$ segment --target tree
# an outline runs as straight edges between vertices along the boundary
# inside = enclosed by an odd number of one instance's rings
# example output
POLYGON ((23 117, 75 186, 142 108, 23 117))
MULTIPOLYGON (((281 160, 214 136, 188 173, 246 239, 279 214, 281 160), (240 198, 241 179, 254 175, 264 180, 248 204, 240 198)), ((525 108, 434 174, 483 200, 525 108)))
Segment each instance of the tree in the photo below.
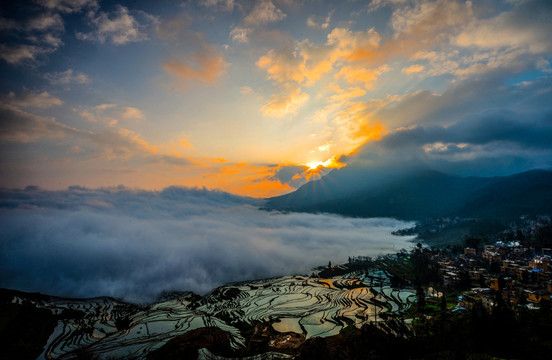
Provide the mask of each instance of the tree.
POLYGON ((425 298, 425 294, 423 288, 420 286, 419 285, 416 289, 417 304, 417 308, 419 312, 423 312, 424 309, 426 304, 425 298))
POLYGON ((441 298, 441 310, 442 314, 446 314, 447 308, 447 303, 445 294, 443 291, 443 294, 441 298))
POLYGON ((545 226, 538 229, 536 239, 536 247, 539 249, 543 248, 552 247, 552 226, 545 226))
POLYGON ((498 287, 498 288, 500 291, 504 289, 506 286, 506 284, 505 279, 503 274, 500 274, 497 279, 498 287))
POLYGON ((461 290, 469 289, 471 286, 471 280, 468 271, 463 270, 458 272, 458 281, 456 284, 456 289, 461 290))
POLYGON ((472 237, 469 237, 465 239, 465 246, 470 248, 479 249, 481 248, 481 239, 476 238, 472 237))

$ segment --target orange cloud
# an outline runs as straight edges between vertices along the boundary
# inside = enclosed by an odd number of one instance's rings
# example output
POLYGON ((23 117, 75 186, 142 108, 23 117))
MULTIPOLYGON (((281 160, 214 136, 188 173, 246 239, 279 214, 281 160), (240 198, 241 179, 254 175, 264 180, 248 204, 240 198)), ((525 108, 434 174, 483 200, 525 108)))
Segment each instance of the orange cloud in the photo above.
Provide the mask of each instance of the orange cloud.
POLYGON ((179 144, 184 147, 190 147, 192 146, 187 140, 183 139, 179 139, 179 144))
POLYGON ((260 181, 247 183, 240 186, 236 186, 234 191, 239 194, 241 193, 245 195, 260 198, 265 198, 277 196, 296 190, 289 185, 273 180, 265 179, 260 181))
POLYGON ((210 46, 205 46, 203 50, 194 54, 187 60, 179 59, 166 62, 163 67, 166 71, 182 80, 186 83, 190 81, 198 81, 209 84, 215 83, 222 74, 224 70, 228 65, 224 60, 223 55, 210 46))
POLYGON ((328 36, 328 44, 335 47, 332 56, 335 61, 341 58, 349 58, 356 50, 361 49, 374 51, 378 48, 381 39, 379 34, 373 29, 369 29, 366 31, 362 31, 352 32, 351 30, 344 28, 335 28, 328 36))
POLYGON ((366 91, 360 88, 356 87, 352 87, 347 90, 343 90, 336 85, 332 88, 338 93, 329 97, 328 101, 331 102, 336 102, 343 103, 354 98, 360 97, 365 95, 366 91))
POLYGON ((360 102, 348 104, 349 106, 335 114, 334 123, 337 127, 337 129, 343 140, 349 143, 352 148, 349 148, 349 152, 368 141, 380 139, 386 132, 385 128, 382 122, 376 119, 373 119, 372 110, 367 104, 360 102))
POLYGON ((328 36, 325 44, 317 45, 307 40, 286 45, 278 49, 272 49, 265 55, 259 58, 257 66, 262 69, 266 70, 269 79, 284 83, 292 81, 301 84, 311 85, 323 75, 333 69, 335 63, 342 59, 347 59, 356 49, 369 49, 374 52, 379 46, 380 36, 374 29, 363 31, 353 32, 344 28, 335 28, 328 36))
POLYGON ((348 83, 353 84, 363 84, 366 89, 370 89, 373 85, 373 84, 377 79, 379 75, 390 70, 389 66, 383 65, 375 69, 368 69, 363 67, 357 66, 346 66, 341 69, 335 76, 336 79, 343 77, 348 83))
POLYGON ((300 176, 298 173, 294 179, 299 179, 303 177, 307 180, 311 180, 319 178, 326 174, 326 169, 330 169, 339 168, 347 166, 339 161, 338 157, 334 156, 324 161, 313 161, 306 164, 305 163, 306 169, 300 176))
POLYGON ((439 44, 449 42, 454 34, 466 24, 473 24, 474 14, 471 1, 462 2, 454 0, 437 0, 435 1, 418 1, 409 6, 400 7, 394 11, 391 18, 391 24, 395 32, 393 36, 388 38, 377 48, 371 45, 359 44, 348 54, 347 60, 360 63, 374 65, 381 64, 394 57, 408 57, 417 52, 433 48, 439 44))
POLYGON ((402 72, 406 74, 411 74, 420 72, 424 70, 424 66, 415 64, 403 69, 402 68, 402 72))
MULTIPOLYGON (((299 42, 291 42, 280 48, 270 50, 257 61, 257 66, 266 71, 267 78, 274 81, 280 93, 273 96, 269 102, 262 109, 263 114, 267 116, 282 117, 288 114, 295 114, 298 110, 308 99, 308 95, 302 92, 301 86, 311 86, 323 76, 333 70, 336 63, 350 55, 356 48, 363 47, 373 49, 378 47, 380 39, 379 34, 373 29, 363 31, 353 32, 344 28, 336 28, 328 35, 326 43, 319 45, 314 44, 307 40, 299 42)), ((343 77, 350 83, 355 84, 360 83, 369 88, 382 72, 387 71, 385 67, 370 70, 351 66, 345 66, 336 78, 343 77)))
POLYGON ((282 118, 290 114, 296 114, 303 105, 309 99, 309 95, 305 93, 302 93, 300 88, 296 87, 295 89, 291 89, 272 96, 268 103, 263 106, 261 110, 264 116, 269 116, 278 118, 282 118))
POLYGON ((281 182, 273 176, 278 168, 277 166, 255 165, 251 165, 244 162, 227 165, 219 168, 215 171, 207 175, 203 174, 202 183, 209 187, 220 189, 226 191, 240 195, 261 198, 276 196, 294 190, 290 185, 281 182))
POLYGON ((410 35, 418 37, 439 36, 443 35, 443 30, 450 31, 451 27, 464 24, 473 18, 472 1, 462 2, 451 0, 438 0, 436 1, 425 1, 417 2, 411 7, 407 6, 396 10, 393 14, 391 20, 391 24, 396 32, 395 37, 410 35))
POLYGON ((73 109, 81 116, 90 122, 107 124, 110 126, 114 126, 118 124, 120 120, 141 120, 145 119, 144 113, 140 110, 134 107, 121 106, 117 104, 108 103, 98 105, 89 107, 81 107, 78 109, 73 109))
POLYGON ((98 146, 98 155, 105 160, 122 159, 127 159, 134 156, 147 157, 157 154, 159 150, 158 146, 152 145, 140 137, 140 135, 128 129, 120 128, 109 128, 104 131, 96 133, 83 133, 82 137, 98 146))
POLYGON ((135 119, 140 120, 144 119, 144 115, 139 109, 132 107, 124 107, 122 111, 121 116, 125 119, 135 119))
POLYGON ((288 45, 277 50, 272 49, 265 55, 259 58, 257 65, 260 68, 266 70, 269 79, 276 80, 277 82, 284 83, 292 81, 298 83, 302 83, 305 77, 304 72, 304 63, 302 58, 296 54, 295 49, 288 45))

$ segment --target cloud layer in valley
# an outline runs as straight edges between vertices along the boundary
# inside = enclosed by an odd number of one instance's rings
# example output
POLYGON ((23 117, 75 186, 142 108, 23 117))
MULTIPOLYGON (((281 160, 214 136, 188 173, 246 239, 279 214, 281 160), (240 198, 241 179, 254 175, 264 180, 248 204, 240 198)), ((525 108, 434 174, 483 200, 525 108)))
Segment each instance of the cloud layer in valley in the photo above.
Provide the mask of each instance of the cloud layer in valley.
POLYGON ((336 216, 292 213, 288 214, 258 210, 259 200, 235 196, 223 192, 177 187, 166 188, 162 191, 148 191, 119 188, 91 190, 76 186, 64 191, 44 191, 32 186, 22 190, 1 190, 0 197, 0 270, 1 287, 76 297, 113 296, 139 302, 153 301, 161 292, 175 290, 205 293, 224 283, 296 273, 306 273, 314 266, 345 261, 348 256, 393 252, 410 245, 408 238, 391 236, 391 230, 409 225, 392 219, 355 219, 336 216))

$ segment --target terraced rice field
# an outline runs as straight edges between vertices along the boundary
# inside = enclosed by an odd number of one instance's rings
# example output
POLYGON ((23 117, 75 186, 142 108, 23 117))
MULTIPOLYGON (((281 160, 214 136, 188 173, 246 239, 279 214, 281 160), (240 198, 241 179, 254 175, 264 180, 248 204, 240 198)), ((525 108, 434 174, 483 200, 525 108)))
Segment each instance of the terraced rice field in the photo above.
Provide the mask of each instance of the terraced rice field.
MULTIPOLYGON (((149 352, 158 348, 174 337, 195 329, 206 327, 217 327, 231 334, 231 346, 236 349, 244 346, 246 341, 239 329, 245 324, 253 324, 259 322, 271 323, 275 330, 282 333, 291 332, 307 337, 336 335, 343 327, 353 324, 358 326, 371 321, 380 321, 383 313, 400 311, 415 298, 414 292, 409 290, 395 290, 388 286, 369 287, 362 277, 338 277, 324 279, 301 276, 287 276, 278 278, 247 282, 220 287, 204 298, 190 293, 175 294, 168 299, 145 307, 140 307, 110 298, 100 298, 81 300, 54 298, 47 300, 32 300, 36 306, 50 310, 55 314, 69 312, 80 315, 64 321, 59 321, 40 359, 67 359, 72 357, 75 351, 83 348, 102 357, 132 357, 144 358, 149 352)), ((200 357, 214 357, 208 351, 200 351, 200 357)), ((28 299, 17 297, 12 302, 21 302, 28 299)))

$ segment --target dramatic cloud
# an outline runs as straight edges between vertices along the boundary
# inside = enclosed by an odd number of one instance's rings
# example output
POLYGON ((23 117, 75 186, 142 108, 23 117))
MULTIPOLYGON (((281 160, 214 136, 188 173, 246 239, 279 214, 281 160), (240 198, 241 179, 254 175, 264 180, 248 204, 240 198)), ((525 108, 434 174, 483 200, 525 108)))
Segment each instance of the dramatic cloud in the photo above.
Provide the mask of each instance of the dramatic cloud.
POLYGON ((59 14, 41 14, 36 17, 29 19, 25 25, 25 30, 30 31, 36 30, 40 31, 51 30, 63 30, 64 28, 63 20, 59 14))
POLYGON ((416 1, 412 7, 407 6, 396 9, 393 13, 391 23, 397 37, 405 34, 426 37, 430 34, 434 36, 440 36, 436 33, 446 30, 446 34, 452 30, 454 26, 462 25, 467 20, 471 19, 473 12, 471 8, 471 2, 463 2, 447 0, 430 1, 424 0, 422 1, 416 1))
POLYGON ((205 46, 203 50, 192 55, 187 59, 177 59, 166 62, 163 67, 168 72, 182 80, 186 83, 190 81, 198 81, 209 84, 215 83, 222 73, 227 65, 221 53, 220 53, 210 46, 205 46))
POLYGON ((275 6, 271 0, 262 0, 257 2, 252 11, 244 18, 244 23, 247 25, 257 25, 270 23, 279 21, 284 19, 287 15, 275 6))
POLYGON ((302 93, 300 87, 291 86, 287 86, 283 88, 282 92, 271 97, 271 99, 263 106, 261 110, 264 116, 269 116, 277 118, 282 118, 288 115, 298 114, 299 109, 309 100, 309 95, 305 93, 302 93))
POLYGON ((26 18, 14 20, 14 19, 0 17, 0 34, 3 38, 0 48, 0 57, 9 64, 14 65, 34 65, 38 62, 39 57, 56 51, 63 43, 61 37, 64 31, 64 24, 62 18, 59 14, 46 12, 48 13, 30 14, 25 14, 26 18))
POLYGON ((327 17, 323 18, 317 17, 313 15, 309 16, 307 19, 306 24, 310 27, 316 29, 327 29, 329 26, 331 18, 331 12, 327 17))
POLYGON ((401 71, 406 74, 409 74, 418 73, 424 70, 424 66, 415 64, 401 70, 401 71))
POLYGON ((4 141, 27 142, 31 142, 43 137, 50 138, 61 138, 70 135, 78 134, 78 130, 62 124, 58 122, 53 118, 37 116, 23 111, 13 106, 0 103, 0 139, 4 141))
POLYGON ((83 132, 79 135, 80 138, 93 144, 97 147, 93 156, 100 156, 106 160, 111 160, 117 158, 127 159, 133 157, 149 157, 158 153, 158 148, 142 139, 140 135, 130 130, 122 128, 112 128, 97 133, 83 132))
POLYGON ((305 166, 298 166, 290 165, 278 167, 271 178, 280 182, 283 184, 288 184, 294 188, 298 188, 308 182, 314 180, 320 179, 322 176, 327 174, 335 168, 341 167, 343 164, 336 163, 336 159, 332 158, 325 162, 316 162, 312 164, 308 164, 313 167, 305 166))
POLYGON ((230 35, 233 41, 240 43, 245 43, 249 42, 249 36, 254 29, 267 24, 277 22, 285 19, 287 15, 280 9, 273 4, 272 0, 263 0, 254 2, 254 6, 246 16, 244 17, 242 22, 231 30, 230 35))
POLYGON ((168 2, 151 6, 146 2, 109 2, 93 0, 22 0, 2 3, 0 13, 0 65, 3 74, 2 121, 3 173, 10 173, 11 181, 0 180, 6 186, 24 186, 31 182, 51 188, 77 183, 89 186, 108 186, 120 183, 157 189, 174 184, 206 186, 261 197, 285 193, 322 173, 321 168, 340 164, 339 157, 373 151, 378 159, 419 157, 444 169, 448 163, 467 169, 468 164, 505 164, 508 169, 550 165, 546 118, 551 115, 550 98, 552 39, 552 6, 549 0, 468 1, 462 0, 395 0, 345 1, 339 8, 332 1, 248 0, 207 0, 168 2), (179 139, 186 139, 192 146, 179 146, 179 139))
POLYGON ((126 7, 119 5, 113 13, 109 14, 101 11, 90 16, 90 22, 94 28, 93 32, 86 33, 78 32, 76 35, 78 39, 97 41, 101 43, 108 41, 116 45, 122 45, 131 42, 135 42, 145 40, 148 36, 141 30, 141 26, 134 16, 131 15, 126 7))
POLYGON ((229 64, 225 60, 224 55, 213 45, 205 41, 205 34, 190 30, 190 26, 193 21, 188 15, 179 15, 159 24, 157 28, 157 33, 169 46, 171 50, 170 60, 163 62, 163 69, 178 80, 174 82, 180 89, 188 90, 191 85, 198 82, 206 84, 215 84, 222 75, 229 64))
POLYGON ((234 0, 200 0, 199 3, 205 7, 214 8, 221 11, 232 11, 235 5, 236 5, 234 0))
MULTIPOLYGON (((402 166, 408 163, 423 163, 437 170, 464 175, 503 175, 535 168, 552 168, 552 109, 536 113, 529 107, 521 106, 515 110, 490 111, 476 115, 466 115, 458 121, 444 125, 430 125, 401 128, 386 135, 379 141, 369 143, 363 146, 352 156, 347 158, 346 162, 363 164, 369 166, 402 166)), ((529 99, 518 99, 522 104, 529 99)), ((448 113, 444 107, 443 113, 448 113)))
POLYGON ((528 118, 533 113, 547 112, 552 110, 550 104, 544 101, 550 94, 549 78, 544 78, 515 86, 505 86, 501 76, 489 76, 469 81, 458 82, 441 93, 435 93, 425 90, 417 91, 405 95, 399 98, 394 98, 392 102, 377 110, 374 115, 378 118, 385 119, 385 123, 391 128, 406 127, 419 124, 424 125, 450 125, 469 116, 491 112, 498 110, 508 110, 519 113, 525 113, 528 118))
POLYGON ((52 96, 46 91, 40 93, 36 93, 26 90, 25 90, 17 94, 11 92, 6 95, 0 95, 0 100, 6 103, 19 107, 48 108, 62 105, 63 103, 61 100, 52 96))
POLYGON ((295 115, 302 106, 306 104, 310 96, 301 89, 305 87, 310 87, 320 80, 324 75, 333 71, 335 79, 343 79, 350 84, 363 84, 366 89, 371 88, 379 75, 389 70, 389 66, 383 65, 372 69, 364 67, 358 64, 348 65, 342 60, 347 60, 361 48, 365 51, 372 51, 378 47, 380 39, 379 34, 372 29, 365 31, 353 32, 344 28, 335 28, 328 34, 326 43, 320 45, 314 44, 307 40, 300 42, 289 43, 277 49, 271 49, 257 61, 257 66, 266 71, 267 78, 273 81, 278 94, 272 96, 268 103, 261 110, 263 115, 281 118, 288 115, 295 115))
POLYGON ((548 1, 522 1, 510 11, 501 14, 495 17, 476 20, 472 21, 454 40, 458 45, 468 47, 472 46, 487 49, 493 49, 498 50, 503 49, 510 50, 524 48, 531 53, 549 53, 552 49, 552 23, 550 20, 552 17, 552 3, 548 1))
POLYGON ((27 61, 31 62, 35 60, 37 56, 49 52, 49 50, 33 45, 12 45, 0 44, 0 56, 3 60, 12 65, 18 65, 27 61))
POLYGON ((111 126, 115 126, 122 120, 141 120, 145 118, 145 116, 141 110, 133 107, 122 106, 117 104, 101 104, 91 107, 84 107, 81 109, 77 110, 78 114, 92 123, 102 123, 111 126))
POLYGON ((35 94, 29 92, 16 95, 11 93, 1 98, 4 102, 0 102, 0 140, 21 143, 27 143, 40 141, 44 144, 67 149, 70 156, 78 154, 80 160, 101 160, 109 162, 115 160, 124 160, 147 164, 162 164, 181 167, 192 165, 192 161, 178 153, 152 144, 143 139, 141 135, 131 130, 117 126, 120 121, 134 122, 143 120, 145 116, 139 109, 115 104, 103 104, 78 110, 78 114, 97 126, 95 131, 85 130, 71 127, 59 122, 53 117, 40 116, 21 110, 28 107, 41 108, 47 108, 62 103, 58 99, 50 97, 48 93, 35 94), (64 142, 61 147, 58 140, 63 138, 64 142))
POLYGON ((75 186, 66 191, 46 192, 31 187, 25 190, 3 190, 0 199, 0 286, 67 296, 87 296, 110 295, 133 301, 152 301, 164 290, 190 290, 203 293, 225 283, 295 273, 307 273, 312 267, 325 264, 330 260, 335 263, 344 262, 351 255, 375 255, 410 246, 406 239, 389 235, 393 229, 409 225, 392 219, 356 219, 327 215, 301 214, 283 214, 257 210, 260 202, 219 192, 172 187, 159 192, 122 189, 89 190, 75 186))
POLYGON ((372 12, 377 10, 382 7, 406 3, 406 2, 410 0, 372 0, 368 6, 367 9, 368 12, 372 12))
POLYGON ((65 85, 75 83, 83 85, 88 84, 91 82, 90 78, 85 74, 81 72, 75 72, 71 69, 66 69, 68 70, 61 72, 47 73, 43 76, 53 85, 61 84, 65 85))
POLYGON ((365 89, 369 89, 372 88, 374 83, 382 73, 389 71, 389 67, 387 65, 383 65, 375 69, 368 69, 363 67, 349 66, 344 67, 335 75, 336 79, 343 78, 350 84, 356 85, 357 84, 363 84, 365 89))
POLYGON ((70 13, 77 12, 81 10, 86 8, 90 8, 94 9, 98 7, 98 0, 37 0, 38 3, 49 9, 57 11, 64 13, 70 13))

